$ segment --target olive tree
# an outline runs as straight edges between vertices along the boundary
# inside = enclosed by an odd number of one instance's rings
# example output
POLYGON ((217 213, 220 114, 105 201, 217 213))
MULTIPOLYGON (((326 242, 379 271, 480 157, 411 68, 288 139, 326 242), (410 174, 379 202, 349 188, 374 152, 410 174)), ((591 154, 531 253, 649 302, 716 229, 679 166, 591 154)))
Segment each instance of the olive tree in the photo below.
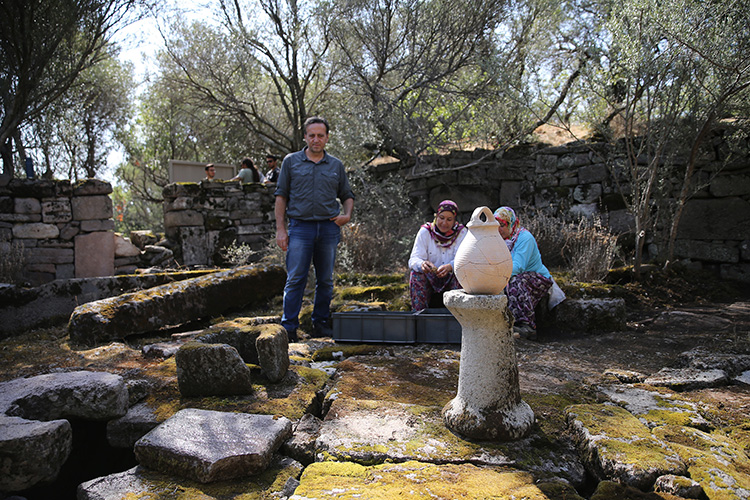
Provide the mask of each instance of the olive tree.
POLYGON ((137 0, 77 0, 66 2, 47 0, 7 0, 0 3, 0 149, 5 174, 12 175, 12 155, 11 140, 15 139, 20 155, 24 154, 19 128, 27 121, 37 118, 72 86, 83 71, 99 62, 105 54, 105 45, 115 31, 136 10, 137 0))

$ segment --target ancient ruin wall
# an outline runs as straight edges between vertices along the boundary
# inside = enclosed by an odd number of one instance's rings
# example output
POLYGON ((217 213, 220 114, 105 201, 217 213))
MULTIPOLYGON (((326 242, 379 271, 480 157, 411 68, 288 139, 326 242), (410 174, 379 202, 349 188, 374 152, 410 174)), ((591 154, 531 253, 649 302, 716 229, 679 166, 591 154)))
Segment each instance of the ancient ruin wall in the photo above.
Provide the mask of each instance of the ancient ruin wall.
POLYGON ((163 191, 164 201, 164 219, 165 235, 168 240, 177 260, 185 266, 213 265, 223 263, 222 250, 234 242, 246 245, 257 252, 275 239, 274 196, 275 185, 267 186, 259 183, 241 184, 236 181, 203 181, 199 183, 177 183, 166 186, 163 191))
MULTIPOLYGON (((483 150, 420 157, 417 164, 405 165, 398 163, 385 164, 372 168, 379 175, 397 174, 406 178, 410 195, 428 219, 442 199, 453 199, 462 209, 462 220, 467 222, 475 206, 486 205, 494 209, 504 205, 531 212, 539 210, 573 220, 581 216, 588 217, 598 216, 605 225, 618 234, 633 231, 634 224, 608 165, 625 165, 620 153, 607 144, 571 143, 558 147, 520 146, 503 153, 483 150)), ((720 157, 704 156, 693 183, 701 188, 688 202, 683 213, 676 242, 675 257, 694 267, 711 268, 719 272, 722 277, 750 282, 750 156, 728 165, 720 157)), ((661 234, 647 234, 646 259, 659 258, 666 252, 665 237, 671 221, 663 219, 657 228, 661 234)), ((659 186, 676 197, 683 180, 678 167, 673 178, 659 178, 659 186)))
POLYGON ((5 186, 0 187, 0 258, 7 258, 16 249, 21 248, 23 253, 23 279, 30 284, 37 285, 57 279, 109 276, 114 274, 114 253, 115 249, 113 212, 110 196, 112 188, 109 183, 96 180, 88 180, 73 184, 69 181, 35 180, 13 179, 5 186))

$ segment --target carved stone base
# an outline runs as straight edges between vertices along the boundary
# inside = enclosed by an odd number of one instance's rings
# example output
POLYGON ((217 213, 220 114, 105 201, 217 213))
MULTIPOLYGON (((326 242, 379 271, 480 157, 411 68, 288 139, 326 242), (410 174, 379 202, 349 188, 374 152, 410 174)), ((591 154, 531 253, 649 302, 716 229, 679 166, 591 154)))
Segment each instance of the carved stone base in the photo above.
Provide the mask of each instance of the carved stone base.
POLYGON ((457 396, 443 408, 443 418, 445 425, 450 429, 469 438, 484 440, 511 440, 521 438, 529 432, 534 422, 534 414, 528 404, 521 400, 518 379, 518 372, 514 342, 511 333, 511 318, 505 295, 470 295, 461 290, 455 290, 444 293, 444 303, 462 326, 462 343, 457 396))

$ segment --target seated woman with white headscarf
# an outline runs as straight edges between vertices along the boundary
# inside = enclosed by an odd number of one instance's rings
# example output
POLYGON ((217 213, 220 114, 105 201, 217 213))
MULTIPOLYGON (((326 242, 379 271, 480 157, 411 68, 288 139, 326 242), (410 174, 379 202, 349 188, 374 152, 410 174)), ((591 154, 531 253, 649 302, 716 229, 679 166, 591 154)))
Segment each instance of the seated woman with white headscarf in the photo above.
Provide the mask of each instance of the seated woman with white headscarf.
POLYGON ((500 207, 493 214, 500 225, 499 231, 510 251, 513 263, 512 275, 506 288, 506 294, 508 298, 508 306, 515 318, 514 327, 514 334, 526 338, 536 338, 535 308, 539 301, 546 295, 553 284, 553 280, 549 271, 543 264, 535 238, 527 229, 521 226, 514 210, 509 207, 500 207))

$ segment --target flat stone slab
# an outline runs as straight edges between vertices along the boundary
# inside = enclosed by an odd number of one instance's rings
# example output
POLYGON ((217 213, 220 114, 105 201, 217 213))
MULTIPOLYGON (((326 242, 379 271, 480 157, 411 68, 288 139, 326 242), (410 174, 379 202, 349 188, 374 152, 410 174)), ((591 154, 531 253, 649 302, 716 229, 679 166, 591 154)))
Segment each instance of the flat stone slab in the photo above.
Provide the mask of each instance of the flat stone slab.
POLYGON ((568 424, 589 472, 600 480, 610 479, 645 491, 649 490, 659 476, 670 474, 677 475, 685 475, 688 469, 680 456, 669 448, 665 442, 652 435, 650 430, 638 419, 626 410, 618 406, 601 404, 581 404, 565 408, 568 424))
POLYGON ((172 498, 179 492, 179 498, 202 500, 243 500, 249 498, 281 498, 290 496, 291 491, 287 491, 287 482, 296 485, 296 479, 302 471, 302 465, 288 458, 280 458, 271 463, 264 473, 256 476, 209 484, 204 484, 172 475, 168 475, 140 466, 135 467, 126 471, 94 479, 80 484, 77 493, 77 500, 130 500, 136 498, 163 499, 172 498))
POLYGON ((304 470, 298 486, 290 500, 303 500, 333 498, 389 499, 396 498, 457 498, 468 499, 513 498, 531 500, 549 500, 548 496, 535 483, 531 474, 518 471, 504 471, 467 464, 449 464, 439 465, 414 461, 402 463, 365 466, 353 463, 331 462, 317 462, 310 465, 304 470))
POLYGON ((135 444, 135 455, 140 464, 167 474, 175 474, 203 483, 239 478, 261 473, 269 466, 273 454, 292 433, 292 422, 284 417, 276 418, 269 415, 255 415, 195 409, 186 409, 180 411, 144 436, 135 444))
POLYGON ((650 385, 665 387, 678 391, 684 391, 695 390, 726 385, 729 381, 729 377, 724 370, 716 369, 703 370, 694 368, 663 368, 658 372, 646 378, 643 383, 650 385))
POLYGON ((577 485, 583 484, 585 473, 584 466, 570 443, 556 443, 555 451, 540 449, 536 446, 538 436, 532 435, 527 438, 509 443, 468 441, 451 432, 442 422, 441 408, 389 402, 336 399, 321 426, 314 445, 318 461, 329 455, 339 460, 349 460, 364 464, 392 461, 416 460, 422 462, 447 463, 471 463, 492 466, 512 466, 535 473, 538 477, 547 478, 558 477, 577 485))

